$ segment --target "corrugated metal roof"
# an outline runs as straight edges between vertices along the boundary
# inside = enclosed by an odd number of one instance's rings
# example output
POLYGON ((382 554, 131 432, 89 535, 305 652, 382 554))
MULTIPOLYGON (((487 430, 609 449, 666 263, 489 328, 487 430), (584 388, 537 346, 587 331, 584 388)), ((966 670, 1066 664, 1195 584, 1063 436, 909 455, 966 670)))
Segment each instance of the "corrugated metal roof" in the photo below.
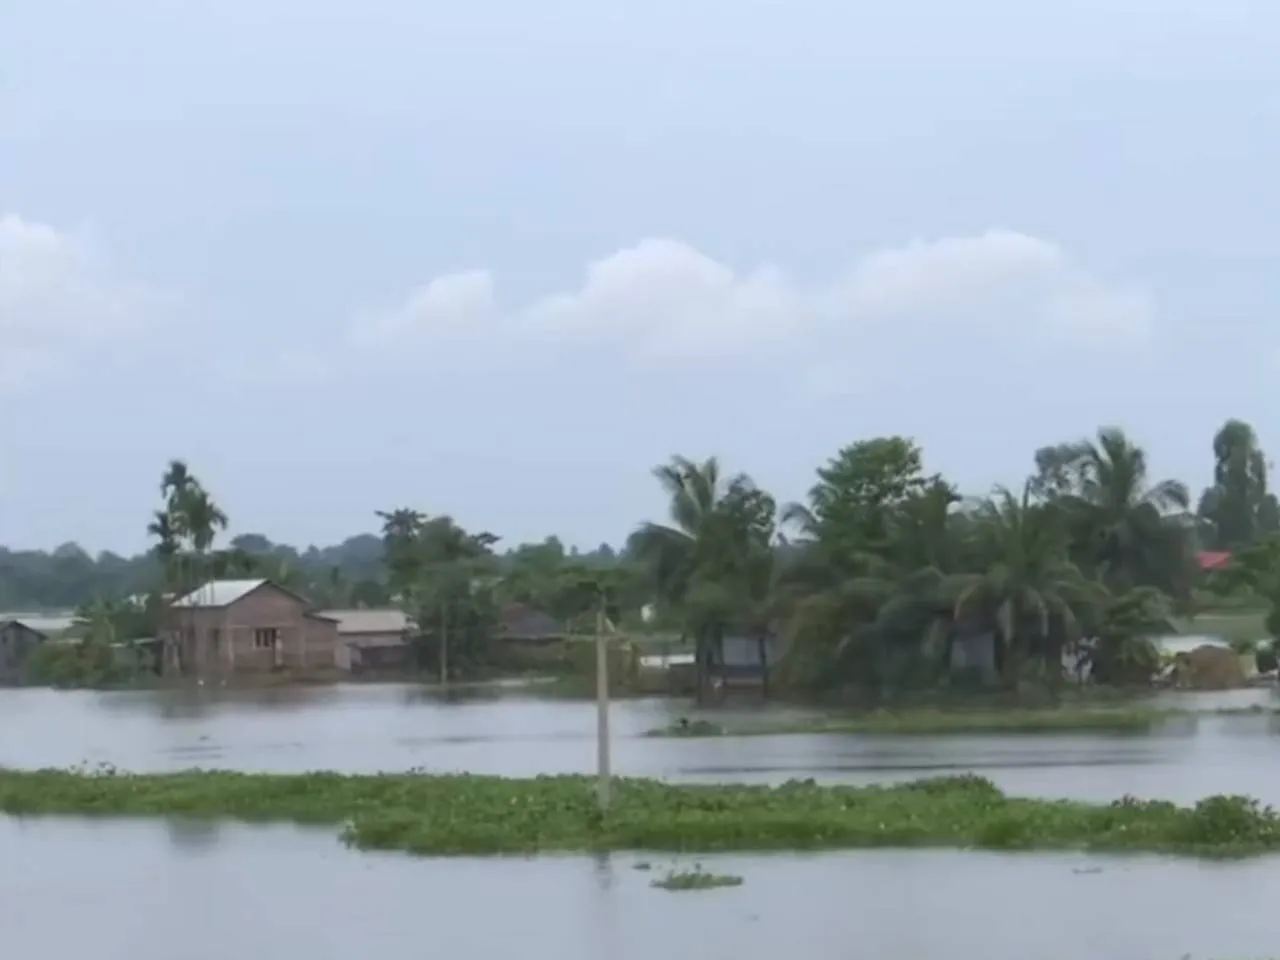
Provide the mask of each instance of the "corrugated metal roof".
POLYGON ((13 612, 0 613, 0 623, 6 623, 11 621, 19 623, 34 631, 47 635, 54 635, 64 632, 80 622, 80 618, 73 614, 48 614, 13 612))
POLYGON ((265 578, 236 580, 217 580, 211 581, 173 602, 171 606, 188 608, 207 607, 225 607, 239 600, 268 582, 265 578))
POLYGON ((370 608, 368 609, 338 609, 322 610, 318 612, 319 616, 338 621, 338 634, 401 634, 412 628, 411 619, 401 610, 394 608, 370 608))

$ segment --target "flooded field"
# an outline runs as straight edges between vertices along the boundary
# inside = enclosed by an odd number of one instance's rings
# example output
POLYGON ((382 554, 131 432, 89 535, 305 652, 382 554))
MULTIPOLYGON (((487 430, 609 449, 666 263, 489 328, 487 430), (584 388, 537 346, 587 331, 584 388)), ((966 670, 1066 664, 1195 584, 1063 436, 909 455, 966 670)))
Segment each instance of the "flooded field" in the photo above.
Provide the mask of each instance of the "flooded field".
MULTIPOLYGON (((148 771, 195 767, 294 772, 321 769, 356 772, 424 770, 519 775, 592 771, 595 761, 593 704, 512 696, 446 702, 418 687, 353 686, 235 693, 71 693, 40 690, 0 692, 0 766, 33 767, 108 763, 127 770, 148 771)), ((1178 721, 1151 735, 1092 734, 910 737, 845 734, 701 739, 651 739, 641 735, 687 712, 688 705, 664 700, 621 701, 613 706, 614 756, 618 773, 675 779, 768 782, 811 777, 821 781, 860 783, 971 771, 988 776, 1012 793, 1108 800, 1126 794, 1189 801, 1213 792, 1247 793, 1280 805, 1280 718, 1262 715, 1204 716, 1178 721)), ((1273 702, 1270 690, 1249 690, 1218 694, 1171 695, 1164 704, 1200 709, 1273 702)), ((803 716, 804 710, 770 708, 781 717, 803 716)), ((732 723, 733 711, 717 718, 732 723)))
MULTIPOLYGON (((670 866, 690 867, 691 858, 653 857, 654 872, 634 869, 644 855, 435 860, 349 851, 328 831, 207 824, 0 819, 0 901, 7 946, 15 957, 117 956, 140 960, 266 957, 487 960, 516 954, 551 960, 627 960, 660 956, 770 960, 786 953, 815 960, 851 956, 890 960, 981 957, 985 960, 1124 960, 1264 956, 1277 952, 1272 892, 1280 885, 1280 858, 1221 864, 1172 859, 899 851, 701 858, 710 869, 743 875, 743 887, 680 894, 651 889, 650 880, 670 866)), ((323 768, 359 772, 416 768, 518 775, 589 771, 595 759, 593 705, 512 697, 447 702, 410 687, 342 687, 234 694, 0 692, 0 764, 19 767, 107 763, 133 770, 212 768, 289 771, 323 768)), ((614 709, 618 772, 685 780, 779 781, 797 777, 856 783, 966 771, 984 774, 1014 793, 1105 799, 1131 794, 1188 801, 1216 792, 1242 792, 1280 804, 1280 724, 1266 715, 1184 717, 1153 734, 922 737, 816 736, 647 740, 640 735, 688 708, 658 700, 621 702, 614 709)), ((1272 703, 1267 690, 1181 696, 1167 705, 1210 709, 1272 703)))

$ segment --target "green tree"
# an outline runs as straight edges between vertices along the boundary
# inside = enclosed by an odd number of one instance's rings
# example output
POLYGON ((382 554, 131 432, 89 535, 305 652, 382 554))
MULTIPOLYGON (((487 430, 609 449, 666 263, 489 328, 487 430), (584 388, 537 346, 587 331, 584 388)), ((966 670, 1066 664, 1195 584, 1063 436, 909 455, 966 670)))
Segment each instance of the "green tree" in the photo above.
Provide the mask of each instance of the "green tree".
POLYGON ((1030 656, 1039 656, 1052 680, 1060 674, 1063 643, 1079 642, 1081 615, 1101 596, 1101 588, 1089 582, 1068 559, 1069 539, 1059 511, 1034 501, 1032 483, 1028 483, 1020 497, 1003 487, 979 508, 980 531, 990 556, 998 558, 984 571, 958 577, 954 582, 956 620, 973 618, 991 625, 999 642, 1000 662, 1006 685, 1016 689, 1030 656))
POLYGON ((1185 527, 1169 518, 1187 513, 1190 496, 1184 483, 1168 479, 1150 483, 1145 452, 1117 428, 1104 428, 1098 432, 1097 441, 1086 445, 1080 467, 1081 481, 1077 497, 1094 544, 1093 559, 1101 576, 1117 590, 1158 581, 1162 558, 1171 556, 1190 559, 1184 548, 1186 544, 1185 527))
POLYGON ((1280 506, 1268 487, 1268 464, 1252 426, 1245 422, 1233 419, 1226 422, 1213 439, 1214 482, 1202 495, 1197 511, 1210 546, 1217 549, 1234 550, 1253 542, 1261 537, 1280 532, 1280 506))
POLYGON ((889 557, 895 546, 893 537, 902 506, 914 500, 940 479, 924 475, 922 452, 915 442, 901 437, 882 437, 847 445, 817 471, 817 482, 809 492, 807 504, 790 504, 783 512, 783 522, 800 529, 802 537, 813 547, 816 568, 830 572, 829 581, 864 575, 877 559, 889 557))
POLYGON ((678 611, 687 631, 695 639, 699 692, 706 693, 712 658, 721 654, 725 632, 746 609, 760 601, 761 570, 771 552, 775 528, 776 503, 744 473, 725 478, 715 457, 699 463, 678 456, 653 471, 669 499, 670 524, 644 523, 631 537, 628 550, 648 566, 657 596, 663 606, 678 611))

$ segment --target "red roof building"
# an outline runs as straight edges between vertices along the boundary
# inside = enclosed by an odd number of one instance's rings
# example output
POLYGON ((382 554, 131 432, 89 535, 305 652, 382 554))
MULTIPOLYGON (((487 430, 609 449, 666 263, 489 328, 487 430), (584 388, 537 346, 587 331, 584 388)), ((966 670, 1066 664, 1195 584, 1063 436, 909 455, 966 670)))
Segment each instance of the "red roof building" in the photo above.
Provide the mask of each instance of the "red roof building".
POLYGON ((1198 553, 1197 557, 1199 568, 1204 572, 1210 572, 1224 569, 1231 563, 1232 555, 1229 551, 1203 551, 1198 553))

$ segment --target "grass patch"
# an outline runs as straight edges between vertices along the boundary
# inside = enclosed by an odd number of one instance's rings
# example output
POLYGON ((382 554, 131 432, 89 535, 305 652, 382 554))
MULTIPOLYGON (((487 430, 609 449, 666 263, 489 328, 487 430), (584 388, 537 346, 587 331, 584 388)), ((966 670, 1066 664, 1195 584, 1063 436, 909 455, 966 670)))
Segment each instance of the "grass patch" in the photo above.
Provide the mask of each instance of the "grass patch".
POLYGON ((196 771, 166 774, 123 774, 109 770, 0 771, 0 812, 16 815, 65 815, 85 817, 160 817, 331 825, 353 846, 437 856, 619 850, 710 851, 938 846, 959 848, 1142 851, 1237 856, 1280 850, 1280 815, 1248 798, 1215 796, 1190 808, 1129 798, 1107 805, 1007 797, 986 779, 969 775, 875 787, 819 786, 808 780, 775 787, 740 785, 678 785, 642 779, 617 779, 613 808, 603 817, 595 806, 595 780, 576 776, 518 779, 472 776, 298 774, 286 775, 196 771))
POLYGON ((709 721, 682 719, 668 726, 649 731, 646 735, 653 737, 696 737, 842 733, 926 735, 1001 733, 1018 734, 1077 732, 1142 732, 1175 715, 1177 711, 1131 707, 1127 708, 1089 708, 970 710, 912 710, 899 712, 879 711, 864 714, 803 719, 770 724, 745 725, 739 728, 726 728, 709 721))
POLYGON ((650 886, 656 888, 674 892, 702 890, 741 886, 744 882, 742 876, 715 874, 704 870, 698 863, 692 870, 678 871, 670 871, 665 876, 651 881, 650 886))

